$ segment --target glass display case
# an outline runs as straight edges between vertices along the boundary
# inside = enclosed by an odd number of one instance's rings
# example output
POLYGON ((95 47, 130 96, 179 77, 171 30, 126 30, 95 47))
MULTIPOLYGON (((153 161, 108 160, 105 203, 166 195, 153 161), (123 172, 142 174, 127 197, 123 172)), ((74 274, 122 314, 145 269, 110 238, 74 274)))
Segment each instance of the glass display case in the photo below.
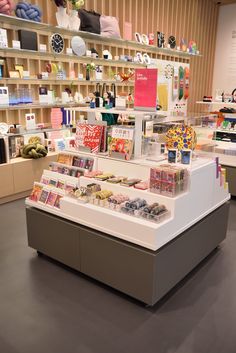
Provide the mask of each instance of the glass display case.
POLYGON ((218 158, 220 163, 223 165, 226 170, 227 175, 227 179, 229 183, 229 190, 232 196, 236 196, 236 185, 235 187, 236 170, 236 114, 222 113, 216 113, 202 114, 188 120, 188 124, 193 126, 197 134, 197 141, 196 151, 199 156, 213 158, 218 158))

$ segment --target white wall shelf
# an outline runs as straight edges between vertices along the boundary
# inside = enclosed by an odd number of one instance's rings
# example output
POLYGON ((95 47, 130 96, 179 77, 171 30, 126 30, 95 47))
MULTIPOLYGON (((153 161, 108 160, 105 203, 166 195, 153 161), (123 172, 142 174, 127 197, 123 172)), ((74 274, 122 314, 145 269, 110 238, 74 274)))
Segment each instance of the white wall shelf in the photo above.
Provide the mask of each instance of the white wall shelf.
POLYGON ((221 102, 213 101, 211 102, 197 101, 196 104, 209 105, 216 105, 226 107, 224 106, 228 107, 226 106, 235 107, 236 109, 236 103, 228 102, 221 102))
POLYGON ((174 49, 164 48, 158 48, 154 46, 141 44, 137 42, 114 38, 108 38, 100 35, 87 32, 79 31, 72 31, 64 28, 56 27, 43 23, 39 23, 10 16, 0 15, 0 25, 5 26, 6 24, 15 26, 19 28, 25 27, 24 28, 37 31, 38 30, 46 32, 57 32, 65 36, 70 37, 78 35, 87 40, 90 40, 94 42, 111 45, 111 41, 113 46, 134 49, 141 51, 146 51, 152 53, 158 53, 175 57, 185 58, 196 57, 201 57, 201 54, 193 54, 174 49))

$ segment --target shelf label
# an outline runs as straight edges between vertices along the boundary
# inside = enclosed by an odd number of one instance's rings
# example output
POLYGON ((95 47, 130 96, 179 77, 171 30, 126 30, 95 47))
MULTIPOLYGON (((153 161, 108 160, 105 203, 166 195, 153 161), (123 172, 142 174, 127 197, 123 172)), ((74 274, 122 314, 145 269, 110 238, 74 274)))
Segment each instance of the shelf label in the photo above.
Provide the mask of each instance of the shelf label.
POLYGON ((72 49, 73 48, 66 48, 66 54, 71 55, 73 54, 72 49))
POLYGON ((40 52, 47 52, 47 46, 44 44, 40 44, 39 49, 40 52))
POLYGON ((21 49, 21 45, 20 41, 14 40, 12 40, 12 47, 15 49, 21 49))

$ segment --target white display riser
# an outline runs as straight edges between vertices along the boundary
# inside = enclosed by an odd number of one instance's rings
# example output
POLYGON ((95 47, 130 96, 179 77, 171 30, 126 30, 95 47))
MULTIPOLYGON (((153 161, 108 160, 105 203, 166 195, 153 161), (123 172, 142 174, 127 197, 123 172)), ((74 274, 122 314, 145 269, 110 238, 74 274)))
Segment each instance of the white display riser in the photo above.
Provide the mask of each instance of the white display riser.
MULTIPOLYGON (((159 224, 117 212, 112 210, 89 204, 81 204, 77 200, 65 197, 61 201, 61 209, 57 210, 41 205, 27 201, 27 205, 37 207, 88 227, 97 229, 102 232, 130 242, 152 250, 157 250, 226 202, 231 198, 227 189, 220 185, 220 179, 216 179, 216 162, 205 159, 201 159, 193 163, 190 171, 191 175, 191 181, 189 191, 175 198, 171 198, 132 188, 126 190, 130 197, 135 197, 139 196, 144 198, 149 202, 156 202, 163 203, 171 212, 171 217, 159 224)), ((141 177, 141 174, 147 176, 148 167, 137 165, 137 171, 133 170, 132 176, 141 177)), ((122 165, 127 176, 127 165, 120 161, 116 161, 116 167, 121 171, 122 165)), ((121 186, 115 185, 107 185, 107 189, 111 188, 119 193, 121 186)), ((98 158, 98 166, 105 163, 103 158, 98 158)), ((113 172, 114 164, 109 162, 109 171, 113 172)), ((86 178, 82 178, 81 183, 85 182, 86 178)))

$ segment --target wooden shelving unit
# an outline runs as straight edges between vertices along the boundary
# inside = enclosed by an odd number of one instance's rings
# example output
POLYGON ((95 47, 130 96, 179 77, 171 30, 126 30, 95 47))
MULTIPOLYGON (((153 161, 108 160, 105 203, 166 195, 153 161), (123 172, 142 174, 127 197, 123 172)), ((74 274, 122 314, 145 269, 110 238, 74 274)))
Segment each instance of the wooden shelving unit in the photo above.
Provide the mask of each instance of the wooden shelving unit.
MULTIPOLYGON (((23 65, 25 70, 30 72, 30 79, 14 79, 5 77, 0 80, 0 84, 8 86, 10 91, 21 87, 30 89, 33 93, 33 99, 34 103, 39 100, 38 93, 38 87, 43 86, 54 91, 56 97, 60 97, 65 88, 71 88, 73 93, 77 91, 81 93, 84 97, 95 90, 96 83, 106 84, 107 90, 111 89, 112 82, 116 84, 118 94, 122 92, 128 93, 133 92, 133 82, 116 82, 113 78, 114 74, 122 73, 126 73, 131 69, 146 66, 143 64, 123 61, 107 60, 102 59, 102 52, 106 49, 112 53, 113 57, 123 55, 135 56, 136 52, 147 53, 151 58, 166 59, 179 62, 188 63, 193 55, 183 52, 164 48, 160 49, 153 46, 145 45, 132 41, 104 37, 99 35, 83 32, 76 32, 43 23, 38 23, 9 16, 0 15, 0 27, 6 29, 8 33, 8 42, 9 48, 4 49, 0 49, 0 56, 6 59, 7 71, 13 71, 16 64, 23 65), (47 47, 47 52, 43 52, 26 50, 19 50, 11 48, 12 40, 18 40, 18 29, 23 29, 37 32, 38 44, 45 44, 47 47), (71 47, 71 38, 76 35, 81 36, 85 41, 88 49, 95 48, 99 55, 99 59, 66 54, 66 49, 71 47), (83 73, 85 79, 86 71, 84 64, 92 62, 103 67, 103 81, 96 81, 92 76, 90 81, 82 80, 77 79, 79 73, 83 73), (49 79, 37 79, 37 75, 46 70, 47 63, 55 63, 60 65, 66 73, 66 80, 58 80, 55 73, 49 74, 49 79), (63 36, 65 43, 65 48, 64 53, 56 55, 52 52, 49 44, 51 35, 57 32, 63 36), (70 72, 72 69, 75 73, 76 79, 70 79, 70 72)), ((50 123, 50 113, 52 106, 42 106, 36 103, 32 105, 23 105, 8 107, 2 107, 0 110, 0 121, 10 124, 19 124, 24 125, 24 116, 26 112, 34 112, 38 123, 44 122, 47 127, 50 123)))
POLYGON ((50 153, 47 157, 37 160, 18 158, 11 160, 11 162, 7 164, 0 164, 0 174, 1 178, 0 191, 0 204, 14 200, 19 198, 26 197, 31 192, 34 181, 40 181, 41 176, 44 169, 48 169, 50 162, 55 161, 57 157, 57 153, 50 153))

